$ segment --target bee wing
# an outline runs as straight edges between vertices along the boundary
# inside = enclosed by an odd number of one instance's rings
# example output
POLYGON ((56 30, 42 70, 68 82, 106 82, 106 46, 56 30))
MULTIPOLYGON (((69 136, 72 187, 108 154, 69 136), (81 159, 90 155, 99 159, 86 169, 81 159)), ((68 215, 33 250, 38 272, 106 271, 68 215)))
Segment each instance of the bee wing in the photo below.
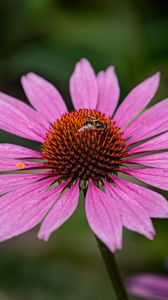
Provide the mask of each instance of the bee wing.
POLYGON ((90 130, 92 127, 92 125, 88 124, 90 125, 86 125, 82 127, 78 130, 78 132, 82 132, 88 130, 90 130))
POLYGON ((86 130, 87 130, 87 126, 85 126, 81 127, 78 131, 78 132, 82 132, 86 130))

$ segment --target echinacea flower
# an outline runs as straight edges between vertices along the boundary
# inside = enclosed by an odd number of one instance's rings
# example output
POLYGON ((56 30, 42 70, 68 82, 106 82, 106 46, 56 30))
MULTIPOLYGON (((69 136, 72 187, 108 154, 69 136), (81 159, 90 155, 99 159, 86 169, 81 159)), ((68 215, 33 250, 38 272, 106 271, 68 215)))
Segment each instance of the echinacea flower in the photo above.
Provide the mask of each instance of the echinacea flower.
POLYGON ((109 67, 106 71, 102 71, 96 76, 90 64, 86 59, 82 59, 77 64, 70 80, 70 92, 75 111, 68 112, 65 104, 58 90, 51 84, 37 75, 30 73, 22 77, 22 85, 32 107, 6 94, 0 93, 0 128, 18 136, 36 141, 41 144, 41 153, 24 147, 11 144, 0 144, 0 173, 4 172, 0 177, 0 191, 2 195, 0 203, 0 241, 3 241, 29 230, 42 221, 38 237, 47 241, 51 234, 71 216, 77 207, 80 191, 85 190, 85 205, 88 222, 95 235, 113 252, 122 248, 122 232, 123 226, 144 235, 149 239, 153 239, 155 231, 151 221, 151 217, 164 218, 168 216, 168 204, 162 195, 138 184, 131 182, 133 177, 150 185, 163 189, 168 190, 168 153, 164 151, 168 146, 168 98, 141 113, 156 93, 159 84, 160 74, 156 73, 133 89, 116 111, 119 95, 119 84, 113 67, 109 67), (125 179, 120 179, 122 174, 127 175, 125 179))
POLYGON ((129 278, 126 282, 127 284, 127 288, 130 293, 130 294, 141 297, 154 300, 154 299, 159 300, 167 300, 168 298, 168 276, 163 276, 150 273, 139 274, 129 278))
MULTIPOLYGON (((133 295, 138 296, 149 299, 163 300, 167 300, 168 298, 168 276, 149 273, 141 273, 136 275, 128 277, 126 280, 126 286, 129 292, 133 295)), ((168 269, 167 265, 166 263, 166 268, 168 269)))

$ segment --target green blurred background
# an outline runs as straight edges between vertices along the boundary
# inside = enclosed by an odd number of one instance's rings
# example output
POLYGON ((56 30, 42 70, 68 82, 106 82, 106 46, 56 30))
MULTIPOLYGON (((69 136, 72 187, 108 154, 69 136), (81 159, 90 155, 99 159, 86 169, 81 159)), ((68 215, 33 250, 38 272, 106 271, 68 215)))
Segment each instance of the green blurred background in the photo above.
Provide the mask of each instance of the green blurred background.
MULTIPOLYGON (((92 63, 96 71, 105 68, 109 65, 114 64, 120 81, 122 99, 133 86, 158 70, 162 71, 161 86, 152 103, 164 98, 168 95, 167 89, 168 81, 168 2, 161 0, 157 1, 147 0, 123 0, 109 1, 93 0, 75 1, 65 0, 61 1, 47 0, 0 0, 0 35, 1 39, 0 54, 0 90, 27 101, 20 86, 19 78, 23 74, 30 71, 36 72, 55 84, 62 93, 69 108, 72 107, 70 100, 68 88, 68 82, 76 61, 83 57, 87 57, 92 63)), ((83 198, 81 200, 78 210, 70 220, 52 235, 48 243, 37 240, 36 235, 38 228, 19 237, 0 244, 0 300, 74 300, 115 299, 92 233, 89 229, 85 218, 83 198)), ((153 220, 158 233, 154 241, 149 241, 143 237, 124 230, 124 249, 116 254, 124 276, 146 271, 164 273, 163 262, 168 253, 167 230, 168 220, 153 220)), ((9 142, 38 147, 36 143, 17 138, 2 131, 0 135, 1 142, 9 142)))

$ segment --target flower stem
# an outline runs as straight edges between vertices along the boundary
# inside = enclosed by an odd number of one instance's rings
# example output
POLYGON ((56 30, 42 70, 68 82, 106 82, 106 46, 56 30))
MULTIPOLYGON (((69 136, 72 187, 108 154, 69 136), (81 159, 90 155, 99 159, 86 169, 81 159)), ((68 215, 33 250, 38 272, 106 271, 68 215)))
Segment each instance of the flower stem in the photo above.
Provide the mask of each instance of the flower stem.
POLYGON ((117 300, 128 300, 128 297, 125 288, 123 284, 119 270, 113 253, 96 237, 100 251, 104 261, 108 273, 114 290, 117 298, 117 300))

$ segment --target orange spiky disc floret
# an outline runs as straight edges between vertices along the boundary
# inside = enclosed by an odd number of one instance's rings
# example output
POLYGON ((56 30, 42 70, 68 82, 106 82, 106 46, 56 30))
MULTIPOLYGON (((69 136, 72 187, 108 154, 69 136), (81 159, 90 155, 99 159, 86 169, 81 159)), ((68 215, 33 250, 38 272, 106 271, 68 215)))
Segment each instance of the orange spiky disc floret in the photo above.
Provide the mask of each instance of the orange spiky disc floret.
POLYGON ((78 179, 82 182, 87 182, 90 178, 97 184, 101 182, 103 178, 109 179, 111 174, 116 174, 119 168, 122 163, 122 159, 126 154, 125 140, 122 138, 123 134, 113 121, 102 113, 101 113, 94 110, 82 109, 78 111, 73 111, 65 114, 52 125, 47 134, 42 149, 43 158, 47 161, 47 165, 61 180, 65 180, 69 179, 74 180, 78 179))

